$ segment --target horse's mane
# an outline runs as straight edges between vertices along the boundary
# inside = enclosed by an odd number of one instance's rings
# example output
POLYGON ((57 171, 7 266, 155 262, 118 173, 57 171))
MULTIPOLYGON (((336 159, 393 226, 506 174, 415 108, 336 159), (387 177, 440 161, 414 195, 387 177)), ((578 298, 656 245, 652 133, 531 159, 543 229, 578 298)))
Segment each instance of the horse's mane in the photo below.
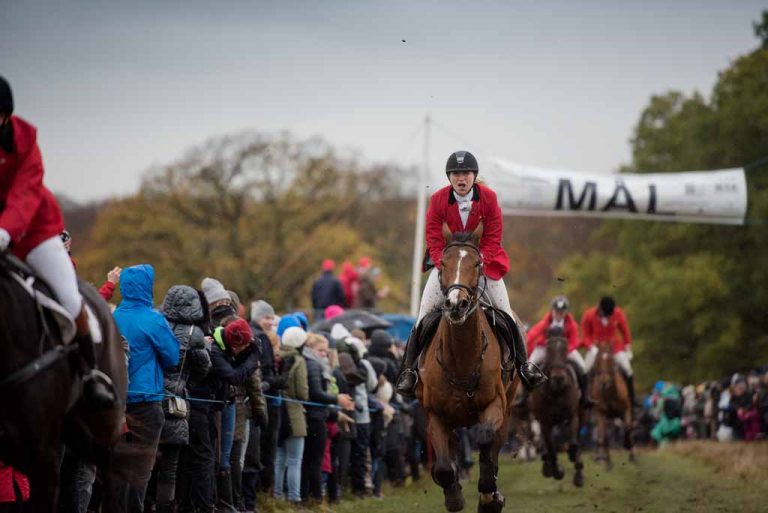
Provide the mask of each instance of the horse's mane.
POLYGON ((473 232, 469 231, 463 231, 461 232, 457 232, 452 234, 451 243, 465 243, 474 244, 473 236, 473 232))

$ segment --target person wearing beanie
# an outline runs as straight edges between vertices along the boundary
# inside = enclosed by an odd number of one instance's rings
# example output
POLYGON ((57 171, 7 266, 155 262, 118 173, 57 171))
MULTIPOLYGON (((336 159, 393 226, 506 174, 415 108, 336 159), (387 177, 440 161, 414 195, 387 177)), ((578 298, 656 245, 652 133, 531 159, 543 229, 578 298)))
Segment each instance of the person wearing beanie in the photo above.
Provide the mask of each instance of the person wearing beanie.
POLYGON ((321 274, 313 284, 311 292, 311 297, 313 312, 313 317, 315 322, 322 320, 324 311, 328 307, 332 305, 347 306, 345 293, 340 280, 334 276, 333 271, 335 267, 335 263, 330 259, 326 259, 321 268, 321 274))
POLYGON ((325 320, 330 320, 341 315, 345 312, 344 308, 338 305, 332 305, 325 308, 323 316, 325 320))
POLYGON ((379 358, 387 365, 383 372, 388 381, 392 384, 396 382, 397 377, 399 370, 399 363, 395 347, 395 343, 393 337, 385 330, 378 329, 373 331, 369 348, 369 356, 379 358))
POLYGON ((303 405, 297 401, 308 401, 309 394, 306 362, 301 350, 308 337, 307 333, 298 326, 287 327, 282 335, 281 372, 287 377, 283 397, 289 400, 282 403, 275 464, 274 483, 274 497, 297 504, 301 502, 301 473, 305 438, 307 434, 307 425, 303 405), (287 497, 284 491, 287 487, 287 497))
POLYGON ((214 328, 220 326, 223 320, 229 317, 237 315, 237 311, 230 295, 220 281, 214 278, 207 277, 202 280, 201 286, 209 307, 211 314, 212 323, 214 328))
POLYGON ((265 430, 253 430, 249 436, 243 473, 243 492, 246 509, 255 505, 257 482, 260 482, 260 489, 271 490, 274 482, 274 465, 280 414, 279 398, 286 384, 286 377, 278 372, 276 357, 280 347, 273 346, 270 334, 276 338, 273 324, 275 317, 274 308, 264 300, 252 301, 250 310, 251 326, 255 340, 261 347, 261 357, 260 362, 263 392, 273 398, 266 398, 268 424, 265 430))
POLYGON ((280 318, 280 320, 278 323, 276 332, 278 336, 282 339, 283 335, 288 328, 294 327, 298 327, 305 331, 302 327, 302 325, 298 317, 293 314, 286 314, 280 318))
POLYGON ((214 342, 211 349, 212 374, 217 383, 217 399, 225 401, 221 416, 220 457, 218 463, 217 485, 218 506, 225 508, 233 506, 232 487, 231 458, 236 420, 236 402, 230 391, 231 387, 244 386, 248 396, 252 401, 253 414, 254 420, 266 425, 266 409, 264 404, 259 375, 257 371, 260 357, 259 349, 253 342, 253 334, 247 322, 239 317, 214 330, 213 336, 214 342))

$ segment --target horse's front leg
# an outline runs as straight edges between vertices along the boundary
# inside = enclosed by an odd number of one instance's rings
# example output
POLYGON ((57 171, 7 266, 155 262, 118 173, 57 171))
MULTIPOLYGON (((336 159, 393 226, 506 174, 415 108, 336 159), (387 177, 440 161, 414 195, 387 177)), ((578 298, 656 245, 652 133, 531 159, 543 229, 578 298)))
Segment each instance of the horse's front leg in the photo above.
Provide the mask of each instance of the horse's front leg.
POLYGON ((459 479, 458 467, 452 456, 452 439, 454 435, 453 430, 447 427, 438 416, 428 413, 428 432, 434 452, 434 460, 432 470, 432 476, 435 483, 443 489, 445 506, 448 511, 453 512, 461 511, 465 504, 459 479))
POLYGON ((625 411, 624 420, 624 447, 629 451, 629 461, 633 463, 635 462, 635 455, 633 435, 634 426, 633 425, 633 414, 631 402, 629 406, 625 411))
POLYGON ((504 409, 502 398, 498 397, 482 412, 477 432, 477 442, 480 454, 480 476, 478 484, 479 496, 478 513, 499 513, 504 506, 505 500, 502 494, 497 491, 498 458, 501 448, 506 441, 508 417, 504 409))
POLYGON ((583 468, 584 466, 581 457, 581 453, 579 441, 579 431, 581 423, 581 412, 577 409, 571 418, 570 425, 570 443, 568 449, 569 460, 574 464, 575 473, 573 480, 573 484, 578 487, 583 487, 584 483, 583 468))

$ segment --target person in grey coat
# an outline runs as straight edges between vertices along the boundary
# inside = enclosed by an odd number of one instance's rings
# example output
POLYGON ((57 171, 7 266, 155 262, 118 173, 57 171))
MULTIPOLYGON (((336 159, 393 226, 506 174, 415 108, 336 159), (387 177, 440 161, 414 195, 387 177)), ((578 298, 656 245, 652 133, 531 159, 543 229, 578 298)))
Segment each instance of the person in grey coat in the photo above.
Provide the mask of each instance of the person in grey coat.
POLYGON ((200 293, 192 287, 184 285, 175 285, 168 290, 162 306, 162 311, 179 343, 179 361, 178 365, 164 369, 164 391, 166 395, 186 398, 177 406, 172 403, 173 399, 166 397, 163 402, 165 422, 161 435, 157 459, 155 464, 156 484, 156 501, 158 513, 174 511, 176 477, 181 448, 189 444, 189 417, 188 387, 205 379, 211 367, 210 353, 206 346, 206 338, 203 330, 207 322, 207 312, 203 306, 200 293))

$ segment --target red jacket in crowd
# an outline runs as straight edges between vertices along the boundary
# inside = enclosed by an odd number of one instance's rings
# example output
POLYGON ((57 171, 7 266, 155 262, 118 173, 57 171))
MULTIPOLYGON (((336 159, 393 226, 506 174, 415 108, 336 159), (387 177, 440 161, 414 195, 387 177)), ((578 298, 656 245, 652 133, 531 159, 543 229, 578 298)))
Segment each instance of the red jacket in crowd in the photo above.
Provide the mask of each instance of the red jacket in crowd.
MULTIPOLYGON (((529 355, 538 346, 546 346, 547 340, 547 331, 551 324, 552 320, 552 313, 550 310, 541 320, 528 330, 527 335, 527 347, 529 355)), ((566 313, 564 321, 564 326, 565 336, 568 341, 568 352, 578 349, 580 344, 578 329, 578 325, 573 317, 570 313, 566 313)))
POLYGON ((442 232, 443 221, 447 224, 451 232, 473 231, 482 220, 484 226, 479 248, 483 259, 484 275, 493 280, 500 280, 509 271, 509 258, 502 245, 503 218, 495 192, 482 184, 475 184, 473 188, 472 207, 467 220, 466 227, 463 227, 458 207, 450 185, 439 190, 432 195, 426 217, 426 238, 429 254, 435 266, 439 269, 445 243, 442 232))
POLYGON ((12 251, 17 257, 24 259, 28 253, 42 242, 62 232, 64 228, 62 214, 54 196, 43 184, 43 176, 44 172, 41 154, 36 142, 36 128, 18 116, 12 116, 11 121, 14 133, 15 151, 9 154, 0 148, 0 227, 9 232, 12 242, 12 251))
POLYGON ((30 487, 29 482, 26 476, 17 470, 0 462, 0 504, 5 503, 13 503, 17 502, 16 494, 14 490, 14 483, 21 493, 21 497, 22 501, 28 501, 30 494, 30 487))
POLYGON ((613 353, 621 352, 632 343, 630 331, 623 310, 619 307, 615 307, 613 314, 607 320, 605 325, 598 313, 598 307, 596 306, 587 310, 582 317, 581 326, 584 347, 588 349, 592 347, 593 343, 603 341, 613 341, 613 353))

